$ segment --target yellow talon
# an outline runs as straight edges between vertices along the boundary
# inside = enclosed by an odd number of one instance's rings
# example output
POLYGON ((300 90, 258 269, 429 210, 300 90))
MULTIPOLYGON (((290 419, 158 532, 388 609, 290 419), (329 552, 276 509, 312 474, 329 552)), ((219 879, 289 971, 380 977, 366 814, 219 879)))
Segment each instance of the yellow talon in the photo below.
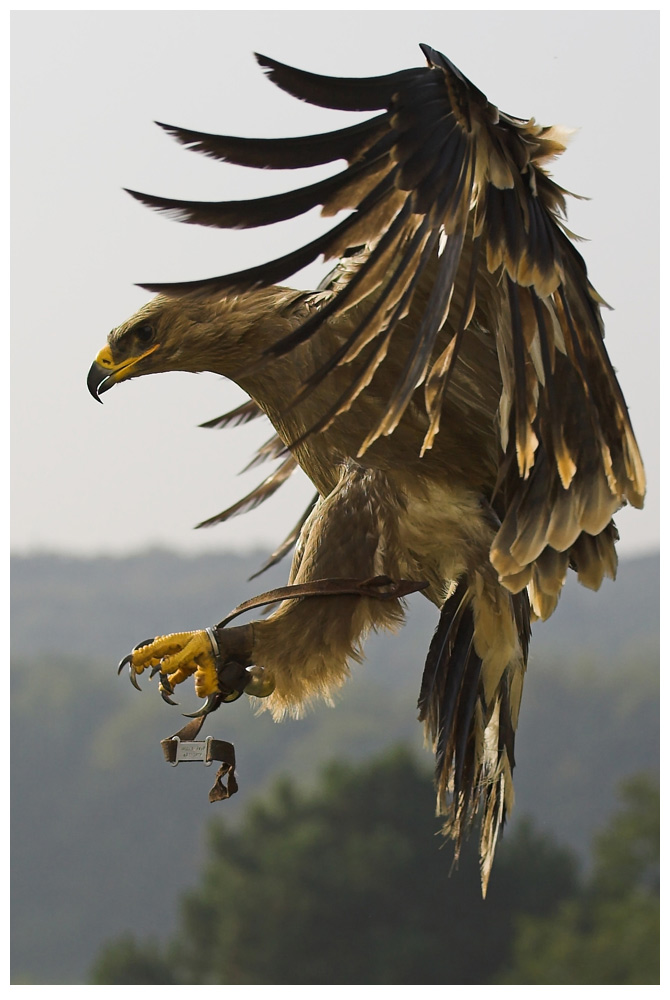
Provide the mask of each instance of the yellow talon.
POLYGON ((203 631, 176 633, 158 637, 148 644, 137 649, 132 656, 132 663, 137 673, 142 673, 145 669, 159 667, 161 674, 165 675, 172 688, 195 674, 196 693, 203 698, 218 691, 216 667, 210 642, 206 632, 203 631))
POLYGON ((196 695, 201 698, 206 698, 211 695, 218 693, 219 689, 218 677, 216 667, 213 656, 210 649, 208 653, 206 662, 200 664, 195 674, 195 687, 196 695))
POLYGON ((244 668, 244 662, 248 663, 251 644, 248 625, 225 632, 225 652, 222 651, 214 628, 202 630, 164 635, 139 644, 120 664, 120 669, 128 665, 133 683, 138 687, 136 677, 146 670, 150 670, 150 678, 159 673, 159 688, 165 700, 169 702, 176 686, 193 676, 196 695, 204 700, 218 696, 217 705, 224 701, 237 700, 243 692, 260 697, 267 697, 275 687, 272 677, 261 667, 244 668))

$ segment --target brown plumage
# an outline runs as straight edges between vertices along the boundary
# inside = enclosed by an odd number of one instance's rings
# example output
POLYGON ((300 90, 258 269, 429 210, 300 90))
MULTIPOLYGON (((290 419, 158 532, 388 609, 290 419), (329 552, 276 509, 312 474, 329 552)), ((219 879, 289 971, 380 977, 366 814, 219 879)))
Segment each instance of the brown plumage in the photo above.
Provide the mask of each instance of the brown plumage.
MULTIPOLYGON (((644 471, 623 398, 604 346, 599 298, 563 223, 566 193, 547 174, 546 164, 564 150, 564 132, 500 113, 444 56, 422 45, 428 66, 383 77, 353 80, 318 77, 259 56, 272 81, 300 99, 325 107, 380 112, 366 122, 328 134, 284 140, 239 139, 162 126, 183 144, 214 158, 253 167, 296 168, 345 159, 345 169, 318 183, 275 197, 216 204, 170 200, 132 192, 142 202, 192 224, 236 228, 270 224, 321 206, 323 215, 352 211, 317 240, 277 260, 231 275, 172 285, 146 285, 159 295, 113 332, 91 371, 89 385, 96 395, 122 379, 159 371, 210 371, 233 378, 248 394, 249 402, 205 426, 228 427, 266 413, 277 431, 254 461, 280 457, 283 463, 249 496, 204 524, 215 523, 262 502, 300 465, 314 483, 318 496, 270 562, 277 561, 297 539, 290 580, 296 584, 335 578, 425 581, 425 595, 441 610, 420 687, 419 712, 436 755, 437 806, 457 847, 479 811, 482 886, 488 882, 497 836, 513 801, 514 745, 532 620, 553 612, 569 568, 594 590, 616 570, 614 513, 625 503, 643 505, 644 471), (319 255, 340 260, 329 278, 314 292, 299 292, 280 284, 319 255)), ((222 642, 275 677, 268 705, 278 717, 342 685, 369 629, 396 627, 402 619, 401 601, 339 595, 288 600, 245 632, 225 629, 222 642)))

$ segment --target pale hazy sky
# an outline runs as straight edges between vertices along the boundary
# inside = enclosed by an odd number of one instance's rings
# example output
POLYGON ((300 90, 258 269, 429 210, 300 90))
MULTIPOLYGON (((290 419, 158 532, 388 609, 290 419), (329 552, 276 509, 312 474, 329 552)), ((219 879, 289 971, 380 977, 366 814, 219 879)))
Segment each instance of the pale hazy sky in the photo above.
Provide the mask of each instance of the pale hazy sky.
POLYGON ((281 93, 266 80, 251 55, 256 50, 304 69, 332 75, 375 75, 423 64, 419 41, 444 52, 504 112, 580 129, 553 174, 561 185, 592 200, 569 203, 569 226, 590 241, 582 246, 593 284, 616 311, 606 314, 608 348, 623 387, 648 470, 649 496, 645 512, 623 511, 617 518, 625 554, 658 546, 659 254, 658 12, 296 12, 126 12, 28 11, 12 15, 12 518, 14 551, 48 550, 78 553, 125 553, 158 544, 190 552, 279 543, 312 492, 299 478, 258 510, 220 527, 194 532, 191 526, 237 499, 263 476, 263 469, 237 477, 253 446, 269 436, 269 426, 210 432, 195 426, 242 401, 240 389, 212 375, 165 374, 115 387, 98 406, 86 392, 86 373, 109 331, 148 298, 134 282, 199 278, 247 267, 295 248, 324 228, 317 216, 282 224, 272 231, 220 232, 178 224, 145 209, 121 191, 124 186, 173 197, 220 200, 256 196, 296 186, 296 175, 242 170, 189 153, 152 125, 154 119, 215 133, 279 136, 324 131, 356 121, 352 115, 308 107, 281 93))

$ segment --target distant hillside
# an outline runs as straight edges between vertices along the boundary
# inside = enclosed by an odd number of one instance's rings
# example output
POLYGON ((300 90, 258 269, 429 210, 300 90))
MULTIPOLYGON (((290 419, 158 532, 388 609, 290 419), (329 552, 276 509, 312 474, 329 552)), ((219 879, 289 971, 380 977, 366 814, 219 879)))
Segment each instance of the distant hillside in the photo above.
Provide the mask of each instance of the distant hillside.
MULTIPOLYGON (((412 746, 428 770, 431 765, 416 718, 416 702, 423 661, 437 613, 424 599, 413 599, 408 624, 397 637, 372 637, 366 663, 357 668, 334 709, 322 705, 301 720, 274 725, 266 715, 255 717, 246 699, 219 710, 204 732, 236 743, 240 792, 231 802, 211 806, 206 799, 213 773, 197 764, 168 768, 163 761, 158 741, 181 727, 181 713, 198 705, 191 687, 179 692, 180 709, 166 707, 150 682, 139 695, 114 666, 137 641, 155 633, 209 625, 244 598, 285 580, 286 566, 249 584, 245 580, 263 561, 263 555, 187 558, 160 551, 122 559, 78 559, 44 555, 12 558, 12 982, 80 983, 102 941, 127 929, 160 933, 173 927, 179 892, 196 881, 206 825, 215 818, 234 823, 252 798, 263 793, 284 771, 307 783, 326 760, 358 760, 398 742, 412 746)), ((529 813, 537 824, 584 855, 590 838, 612 811, 617 783, 631 773, 658 769, 658 556, 623 562, 618 581, 594 595, 570 585, 552 622, 536 625, 517 742, 516 805, 511 825, 529 813)))
MULTIPOLYGON (((12 593, 12 654, 30 657, 57 653, 113 661, 142 638, 163 632, 201 627, 214 623, 244 599, 286 582, 288 561, 249 583, 248 578, 264 563, 266 552, 243 555, 227 553, 190 557, 158 550, 128 557, 87 559, 54 555, 16 556, 11 559, 12 593)), ((556 613, 548 622, 534 626, 533 659, 549 652, 562 658, 591 653, 601 661, 643 648, 658 651, 660 616, 659 592, 660 562, 658 554, 622 561, 616 583, 606 580, 598 593, 585 590, 571 573, 556 613)), ((412 598, 408 629, 433 629, 437 612, 422 596, 412 598)), ((419 661, 424 648, 418 638, 419 661)))
POLYGON ((556 613, 546 622, 538 624, 534 631, 537 643, 536 650, 560 653, 564 648, 592 651, 605 661, 607 656, 617 658, 643 648, 657 653, 659 649, 660 611, 660 556, 656 554, 621 561, 616 581, 605 580, 599 592, 591 591, 579 585, 574 574, 570 574, 556 613))

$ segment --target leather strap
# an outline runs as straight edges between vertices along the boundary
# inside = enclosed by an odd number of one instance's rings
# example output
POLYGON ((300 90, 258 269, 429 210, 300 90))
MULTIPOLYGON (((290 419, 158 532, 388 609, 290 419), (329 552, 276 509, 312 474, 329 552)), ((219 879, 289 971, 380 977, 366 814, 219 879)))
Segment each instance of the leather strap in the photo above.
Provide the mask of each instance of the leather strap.
MULTIPOLYGON (((234 745, 226 741, 211 738, 207 742, 207 747, 204 759, 206 763, 217 761, 222 762, 209 795, 209 802, 221 801, 231 797, 239 789, 235 774, 236 761, 234 745)), ((179 742, 191 742, 195 741, 205 720, 206 716, 191 719, 178 733, 160 742, 166 762, 175 764, 179 742)))
POLYGON ((386 576, 379 576, 365 580, 340 578, 323 579, 304 584, 290 585, 269 591, 248 600, 239 605, 214 627, 221 630, 237 617, 246 612, 262 606, 280 601, 309 597, 340 596, 351 596, 368 597, 380 600, 397 599, 429 587, 428 581, 394 580, 386 576))

